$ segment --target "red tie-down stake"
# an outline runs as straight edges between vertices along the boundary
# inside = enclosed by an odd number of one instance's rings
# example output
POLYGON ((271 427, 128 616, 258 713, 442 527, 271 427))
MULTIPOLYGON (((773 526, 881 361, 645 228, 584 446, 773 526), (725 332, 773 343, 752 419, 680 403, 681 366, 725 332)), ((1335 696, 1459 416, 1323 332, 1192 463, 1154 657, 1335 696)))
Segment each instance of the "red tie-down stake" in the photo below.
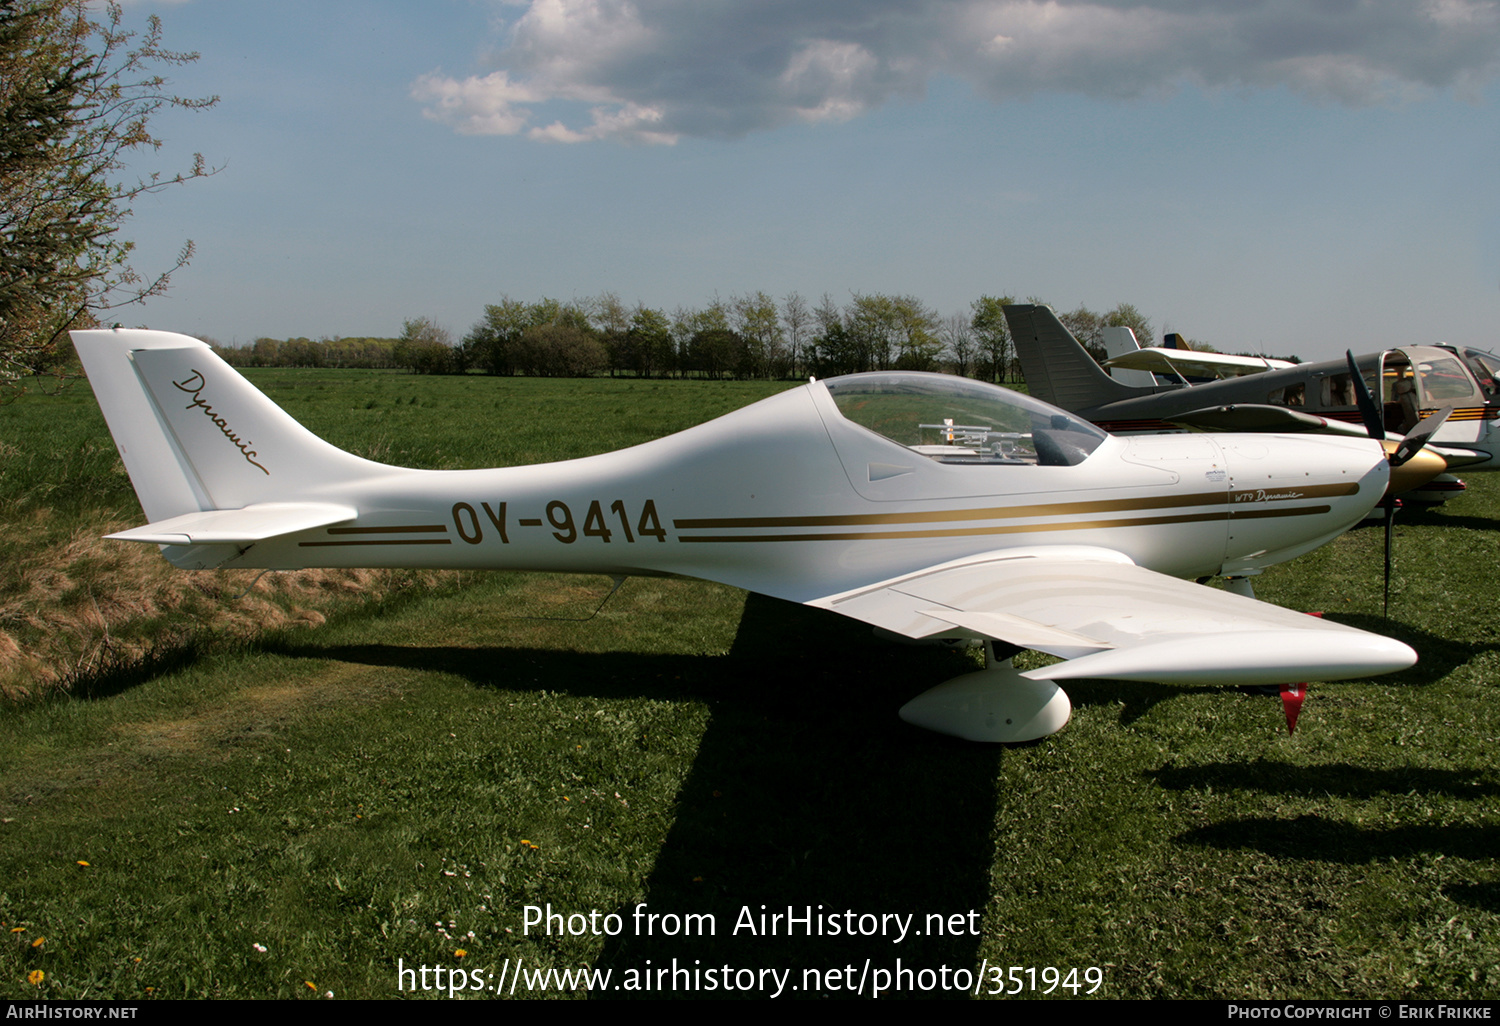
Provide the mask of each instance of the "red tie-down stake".
POLYGON ((1307 690, 1306 684, 1296 684, 1294 685, 1283 685, 1280 692, 1290 737, 1294 733, 1297 721, 1307 690))
MULTIPOLYGON (((1287 722, 1289 737, 1294 734, 1296 725, 1307 691, 1307 683, 1282 685, 1280 693, 1287 722)), ((1320 611, 1307 613, 1307 615, 1321 618, 1324 614, 1320 611)))

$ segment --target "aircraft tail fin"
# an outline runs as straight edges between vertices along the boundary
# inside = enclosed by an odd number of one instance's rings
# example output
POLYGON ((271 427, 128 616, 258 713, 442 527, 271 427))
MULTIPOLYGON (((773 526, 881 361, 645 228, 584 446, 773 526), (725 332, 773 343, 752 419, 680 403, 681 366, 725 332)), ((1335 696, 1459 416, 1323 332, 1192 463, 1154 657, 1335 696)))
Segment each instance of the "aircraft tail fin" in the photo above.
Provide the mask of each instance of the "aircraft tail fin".
MULTIPOLYGON (((1132 329, 1127 326, 1112 326, 1101 329, 1101 337, 1108 357, 1112 358, 1139 351, 1141 347, 1132 329)), ((1141 388, 1150 388, 1156 385, 1155 377, 1150 371, 1115 367, 1111 367, 1109 373, 1117 381, 1130 387, 1141 388)))
POLYGON ((332 486, 391 470, 343 451, 312 434, 196 338, 165 332, 113 329, 70 333, 147 517, 153 523, 204 511, 235 510, 262 503, 317 501, 332 486))
POLYGON ((1079 410, 1118 400, 1145 394, 1147 390, 1130 387, 1110 377, 1058 319, 1050 308, 1036 304, 1011 304, 1003 308, 1030 393, 1037 398, 1067 410, 1079 410))
POLYGON ((1142 348, 1132 329, 1127 326, 1111 326, 1101 329, 1101 337, 1108 357, 1114 357, 1137 351, 1142 348))

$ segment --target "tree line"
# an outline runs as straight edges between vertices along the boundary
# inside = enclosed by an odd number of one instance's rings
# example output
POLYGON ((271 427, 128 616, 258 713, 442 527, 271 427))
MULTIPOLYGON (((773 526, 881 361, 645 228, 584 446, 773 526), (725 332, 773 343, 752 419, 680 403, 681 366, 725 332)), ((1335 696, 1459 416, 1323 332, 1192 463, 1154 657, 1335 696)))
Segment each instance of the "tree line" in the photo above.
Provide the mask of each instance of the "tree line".
POLYGON ((313 340, 305 337, 298 337, 281 340, 263 337, 243 346, 223 346, 210 339, 205 339, 225 361, 236 367, 318 367, 384 369, 411 369, 409 364, 398 357, 399 339, 378 337, 342 337, 313 340))
MULTIPOLYGON (((892 369, 948 372, 1002 383, 1019 379, 1019 369, 1002 309, 1013 297, 985 295, 972 302, 968 310, 943 317, 915 296, 858 292, 842 307, 826 294, 815 305, 794 291, 778 301, 762 291, 669 312, 640 304, 628 308, 613 292, 583 301, 502 299, 485 307, 484 315, 461 339, 426 316, 407 320, 397 338, 259 339, 244 348, 217 347, 221 355, 236 366, 401 367, 420 374, 480 374, 555 377, 613 376, 790 379, 892 369)), ((1102 359, 1101 330, 1109 325, 1128 325, 1144 343, 1152 338, 1150 323, 1133 305, 1123 303, 1103 314, 1081 306, 1058 316, 1084 345, 1102 359)))

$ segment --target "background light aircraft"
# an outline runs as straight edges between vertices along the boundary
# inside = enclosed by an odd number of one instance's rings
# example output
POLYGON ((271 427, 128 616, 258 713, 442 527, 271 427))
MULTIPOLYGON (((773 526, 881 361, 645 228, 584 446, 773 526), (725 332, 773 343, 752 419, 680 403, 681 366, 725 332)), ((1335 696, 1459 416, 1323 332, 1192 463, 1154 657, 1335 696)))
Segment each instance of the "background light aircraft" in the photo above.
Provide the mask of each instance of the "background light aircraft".
MULTIPOLYGON (((1265 430, 1268 424, 1256 421, 1272 407, 1321 419, 1324 429, 1366 434, 1346 360, 1299 365, 1205 384, 1125 384, 1102 369, 1046 306, 1019 303, 1004 309, 1031 394, 1116 433, 1177 430, 1176 416, 1211 407, 1235 406, 1240 420, 1221 419, 1220 430, 1265 430)), ((1381 406, 1386 431, 1404 436, 1442 408, 1452 411, 1430 439, 1429 449, 1445 459, 1450 470, 1475 470, 1500 468, 1500 357, 1470 348, 1412 345, 1355 357, 1360 375, 1381 406)), ((1279 430, 1309 430, 1311 423, 1295 426, 1290 416, 1276 423, 1279 430)))
POLYGON ((1103 328, 1101 335, 1107 357, 1103 364, 1117 381, 1132 387, 1154 387, 1160 384, 1195 384, 1294 367, 1293 363, 1284 360, 1194 351, 1177 334, 1168 334, 1163 347, 1142 347, 1131 329, 1122 325, 1103 328))
POLYGON ((1168 435, 1117 438, 1042 402, 984 383, 944 375, 878 373, 811 382, 687 431, 622 451, 560 463, 488 470, 422 471, 385 466, 345 453, 311 434, 198 341, 173 333, 118 330, 74 332, 75 343, 150 524, 110 536, 158 546, 179 568, 456 567, 698 577, 830 610, 912 639, 984 639, 993 643, 987 668, 937 686, 902 708, 904 718, 923 726, 977 740, 1016 741, 1043 736, 1064 726, 1072 708, 1055 681, 1086 677, 1191 683, 1274 684, 1368 676, 1410 666, 1416 654, 1399 642, 1179 579, 1248 573, 1312 550, 1359 522, 1384 492, 1389 472, 1383 450, 1367 439, 1333 436, 1168 435), (1009 660, 1020 649, 1036 649, 1063 661, 1022 673, 1009 660))

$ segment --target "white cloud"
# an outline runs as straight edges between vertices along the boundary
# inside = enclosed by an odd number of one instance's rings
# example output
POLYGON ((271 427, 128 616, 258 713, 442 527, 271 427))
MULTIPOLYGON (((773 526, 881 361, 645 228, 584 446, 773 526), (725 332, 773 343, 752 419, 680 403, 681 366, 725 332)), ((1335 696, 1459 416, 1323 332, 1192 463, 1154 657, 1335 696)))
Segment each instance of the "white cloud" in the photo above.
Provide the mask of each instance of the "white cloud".
POLYGON ((513 14, 491 59, 498 70, 457 79, 435 72, 418 80, 411 92, 430 116, 466 133, 520 134, 562 143, 606 139, 667 144, 682 136, 734 136, 794 121, 844 121, 900 95, 917 95, 936 73, 959 77, 996 102, 1047 90, 1101 97, 1140 96, 1194 82, 1204 87, 1289 88, 1316 100, 1356 104, 1385 103, 1451 87, 1472 92, 1500 71, 1500 0, 855 0, 533 0, 499 8, 513 14))
POLYGON ((544 99, 544 95, 531 88, 510 82, 507 72, 499 71, 482 77, 471 77, 461 80, 434 74, 420 77, 412 87, 412 97, 428 105, 424 112, 428 117, 450 124, 463 134, 514 134, 525 129, 528 117, 525 106, 544 99))

